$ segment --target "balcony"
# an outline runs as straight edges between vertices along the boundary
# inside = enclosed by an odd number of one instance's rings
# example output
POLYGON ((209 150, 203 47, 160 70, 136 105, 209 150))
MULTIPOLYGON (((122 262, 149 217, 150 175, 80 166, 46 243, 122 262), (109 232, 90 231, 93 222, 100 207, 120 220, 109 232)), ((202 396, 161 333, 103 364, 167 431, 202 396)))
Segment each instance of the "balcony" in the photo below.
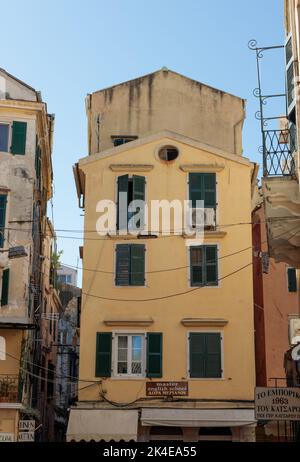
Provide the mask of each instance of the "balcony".
POLYGON ((296 140, 295 126, 291 125, 290 127, 279 130, 263 130, 263 172, 262 187, 265 205, 267 223, 269 254, 278 262, 284 262, 296 268, 300 268, 300 227, 299 223, 300 211, 300 196, 298 179, 296 173, 296 155, 297 151, 296 140))
POLYGON ((18 375, 4 375, 0 374, 0 403, 15 403, 19 402, 19 379, 18 375))
POLYGON ((275 130, 263 130, 263 173, 264 177, 285 176, 295 176, 295 163, 294 154, 296 150, 296 142, 295 129, 289 128, 291 129, 275 130))

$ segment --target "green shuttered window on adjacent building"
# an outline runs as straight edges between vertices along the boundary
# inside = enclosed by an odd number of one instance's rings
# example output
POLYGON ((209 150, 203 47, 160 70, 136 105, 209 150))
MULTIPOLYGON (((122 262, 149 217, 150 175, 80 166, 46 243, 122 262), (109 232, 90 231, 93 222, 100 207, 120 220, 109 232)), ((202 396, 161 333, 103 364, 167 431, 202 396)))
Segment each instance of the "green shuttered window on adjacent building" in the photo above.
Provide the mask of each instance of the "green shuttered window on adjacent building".
POLYGON ((111 377, 111 369, 112 347, 112 332, 105 332, 103 333, 97 333, 96 342, 96 356, 95 377, 111 377))
POLYGON ((190 333, 189 338, 189 346, 190 368, 189 373, 191 378, 222 378, 221 345, 221 333, 190 333))
POLYGON ((190 282, 191 286, 218 286, 218 260, 217 245, 205 245, 203 246, 190 246, 190 282))
POLYGON ((197 205, 197 201, 204 201, 204 208, 216 208, 216 173, 189 173, 189 200, 192 201, 192 208, 196 208, 197 205))
POLYGON ((6 209, 7 199, 7 195, 0 195, 0 247, 1 249, 4 245, 5 226, 6 222, 6 209))
POLYGON ((14 121, 12 127, 12 138, 11 153, 18 155, 25 155, 26 145, 26 144, 27 122, 20 122, 14 121))
POLYGON ((147 333, 147 360, 146 373, 147 377, 159 378, 162 377, 162 355, 163 341, 163 337, 162 333, 147 333))
POLYGON ((289 268, 287 269, 288 285, 288 291, 291 292, 297 292, 297 280, 296 269, 294 268, 289 268))
POLYGON ((145 283, 145 244, 117 244, 116 249, 116 275, 115 282, 117 286, 143 286, 145 283))
POLYGON ((1 300, 1 306, 4 306, 8 304, 9 294, 9 279, 10 271, 9 269, 5 269, 3 270, 2 279, 1 300))

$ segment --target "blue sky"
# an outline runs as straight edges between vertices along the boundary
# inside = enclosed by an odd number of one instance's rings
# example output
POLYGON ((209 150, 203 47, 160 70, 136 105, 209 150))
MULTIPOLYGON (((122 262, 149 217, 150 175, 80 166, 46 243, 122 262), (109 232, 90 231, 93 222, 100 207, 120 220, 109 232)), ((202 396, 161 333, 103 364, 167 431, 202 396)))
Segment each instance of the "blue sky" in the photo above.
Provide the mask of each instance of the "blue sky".
MULTIPOLYGON (((48 103, 48 112, 56 114, 53 160, 54 172, 54 213, 55 229, 81 230, 83 225, 82 211, 78 208, 72 172, 72 165, 87 154, 87 131, 84 102, 87 93, 152 72, 164 66, 197 80, 247 99, 247 118, 244 128, 244 155, 260 163, 260 156, 256 151, 261 143, 259 124, 253 116, 259 105, 252 92, 256 85, 256 69, 255 54, 246 48, 248 41, 254 37, 262 46, 283 44, 284 37, 283 0, 217 0, 213 1, 201 0, 85 0, 52 0, 48 2, 34 0, 1 2, 1 27, 2 44, 0 54, 0 66, 42 92, 43 99, 48 103)), ((266 91, 283 92, 283 61, 280 53, 271 53, 270 58, 266 56, 263 76, 267 86, 266 91)), ((73 265, 77 264, 79 240, 58 238, 58 247, 64 250, 63 261, 73 265)), ((75 236, 74 232, 64 233, 75 236)))

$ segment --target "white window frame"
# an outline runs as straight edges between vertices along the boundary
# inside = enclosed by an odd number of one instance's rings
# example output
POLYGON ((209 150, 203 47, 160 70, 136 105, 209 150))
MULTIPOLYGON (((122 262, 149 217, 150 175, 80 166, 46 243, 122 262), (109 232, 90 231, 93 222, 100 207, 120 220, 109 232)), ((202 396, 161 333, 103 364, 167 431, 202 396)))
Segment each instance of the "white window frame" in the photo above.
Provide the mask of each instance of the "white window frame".
POLYGON ((116 379, 142 379, 146 377, 146 333, 138 331, 136 332, 125 330, 127 331, 117 331, 113 333, 112 344, 112 377, 116 379), (127 372, 131 369, 132 357, 132 341, 128 341, 127 358, 128 369, 126 374, 122 374, 118 373, 118 337, 125 336, 131 338, 134 336, 142 336, 142 359, 141 363, 142 367, 142 371, 141 374, 134 374, 127 372), (128 358, 131 360, 128 363, 128 358))
POLYGON ((224 370, 224 330, 220 330, 208 329, 202 330, 198 328, 196 328, 192 330, 188 330, 186 339, 187 343, 187 357, 186 362, 187 366, 186 375, 189 380, 194 381, 221 381, 225 379, 224 370), (189 338, 191 333, 201 333, 205 334, 210 333, 216 333, 220 334, 221 348, 221 377, 213 378, 205 377, 201 377, 193 378, 195 377, 190 377, 190 340, 189 338))

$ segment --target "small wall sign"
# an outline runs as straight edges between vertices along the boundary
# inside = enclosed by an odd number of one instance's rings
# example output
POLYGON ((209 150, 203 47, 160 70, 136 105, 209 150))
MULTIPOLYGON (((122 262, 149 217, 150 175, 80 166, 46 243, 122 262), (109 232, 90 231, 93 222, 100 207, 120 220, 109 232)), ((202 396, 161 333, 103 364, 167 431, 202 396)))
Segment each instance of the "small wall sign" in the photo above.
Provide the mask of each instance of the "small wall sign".
POLYGON ((146 396, 188 396, 188 382, 151 382, 146 382, 146 396))

